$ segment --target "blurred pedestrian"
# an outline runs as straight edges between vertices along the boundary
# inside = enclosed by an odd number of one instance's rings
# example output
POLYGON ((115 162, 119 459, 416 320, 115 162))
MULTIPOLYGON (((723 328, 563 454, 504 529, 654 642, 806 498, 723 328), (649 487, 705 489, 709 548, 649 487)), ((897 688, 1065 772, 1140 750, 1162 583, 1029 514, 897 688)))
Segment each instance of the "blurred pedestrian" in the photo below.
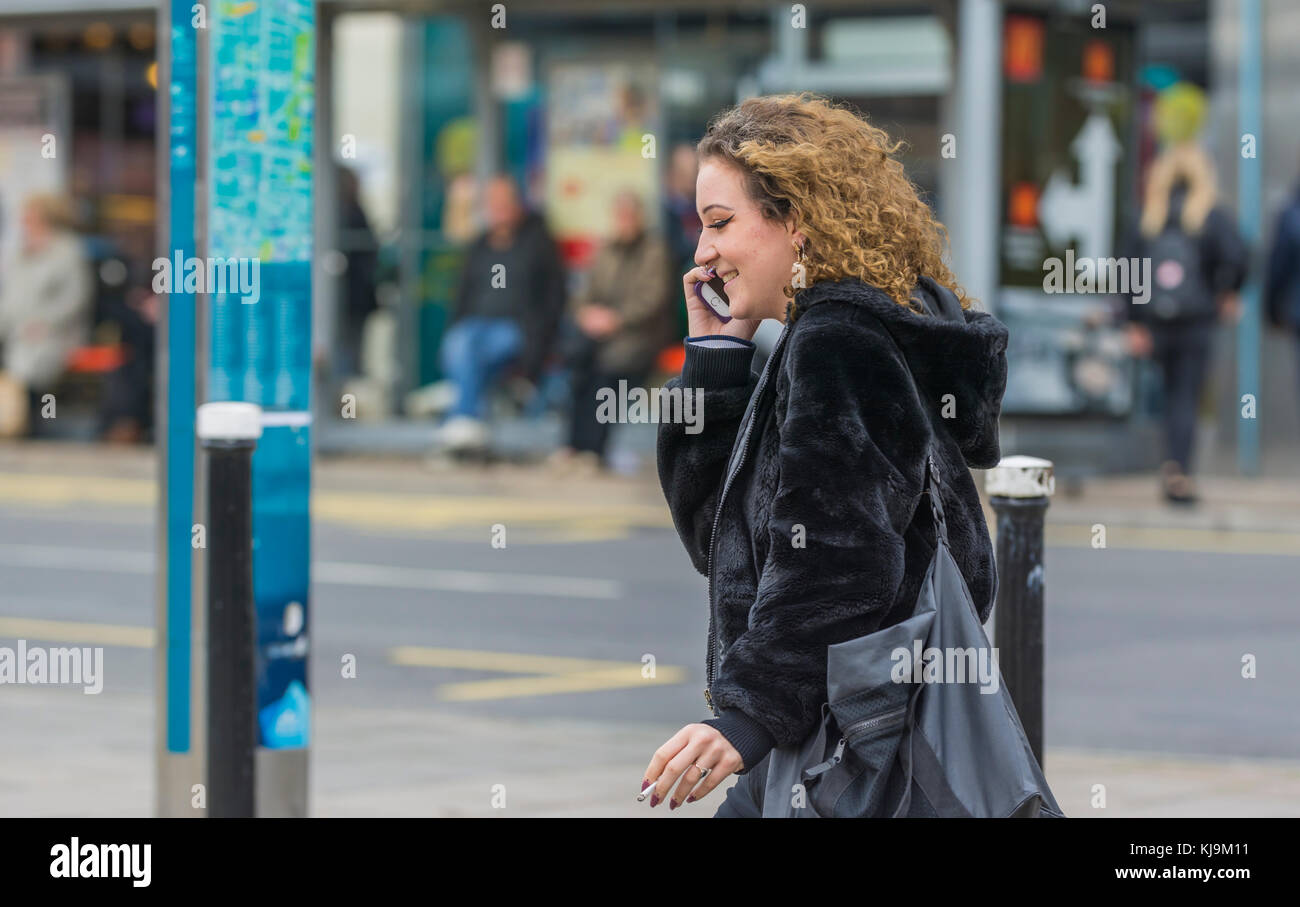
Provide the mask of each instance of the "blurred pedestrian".
POLYGON ((1246 278, 1246 251, 1230 212, 1218 205, 1213 168, 1208 156, 1191 141, 1170 147, 1155 160, 1149 172, 1139 225, 1126 242, 1126 257, 1150 260, 1150 299, 1144 303, 1132 302, 1123 307, 1132 352, 1140 356, 1150 356, 1158 363, 1163 379, 1163 420, 1165 457, 1161 467, 1161 488, 1167 502, 1190 505, 1198 499, 1191 477, 1199 401, 1209 370, 1216 320, 1235 320, 1241 309, 1236 293, 1246 278))
POLYGON ((105 253, 98 271, 100 276, 100 300, 104 321, 117 326, 123 357, 122 364, 106 376, 97 429, 98 436, 111 443, 138 443, 150 439, 153 426, 153 395, 156 329, 161 301, 150 289, 152 271, 137 261, 128 265, 122 252, 111 246, 105 253))
POLYGON ((614 199, 614 233, 595 255, 587 284, 574 301, 573 312, 578 331, 569 363, 572 383, 571 423, 567 444, 554 454, 553 462, 560 464, 584 460, 591 466, 606 466, 606 451, 611 425, 598 417, 598 393, 605 388, 618 395, 619 381, 626 381, 629 388, 640 386, 650 373, 662 348, 680 338, 675 327, 672 263, 664 239, 647 229, 643 200, 634 190, 623 190, 614 199))
POLYGON ((683 143, 674 147, 671 154, 669 170, 665 180, 664 211, 664 223, 674 267, 690 268, 702 225, 695 204, 695 185, 698 172, 698 162, 696 152, 692 145, 683 143))
MULTIPOLYGON (((1290 332, 1294 336, 1297 361, 1297 370, 1300 375, 1300 183, 1279 214, 1268 260, 1267 282, 1265 291, 1266 309, 1270 324, 1276 328, 1290 332)), ((1298 387, 1296 400, 1300 400, 1300 385, 1298 387)))
POLYGON ((69 355, 87 342, 92 312, 93 288, 82 243, 73 230, 74 219, 71 203, 65 197, 41 194, 28 197, 23 205, 21 246, 0 286, 0 340, 3 344, 5 373, 26 386, 29 406, 29 434, 40 435, 42 423, 43 396, 52 391, 65 372, 69 355))
POLYGON ((552 348, 566 295, 566 277, 560 253, 540 214, 525 209, 516 183, 508 175, 497 175, 485 186, 484 201, 487 229, 468 250, 448 330, 442 345, 442 366, 457 392, 457 399, 437 433, 437 443, 447 449, 481 448, 487 446, 486 395, 508 368, 514 367, 535 389, 552 348))
MULTIPOLYGON (((689 144, 682 143, 673 148, 669 169, 665 182, 666 189, 662 214, 664 226, 675 274, 692 268, 695 249, 702 226, 695 202, 695 185, 699 167, 695 148, 689 144)), ((688 320, 685 302, 679 299, 674 305, 678 339, 685 335, 688 320)))
POLYGON ((343 256, 344 268, 341 284, 342 295, 338 302, 334 377, 338 381, 361 374, 361 354, 363 330, 367 319, 378 307, 376 294, 379 253, 379 245, 361 201, 359 179, 355 171, 339 164, 337 168, 338 184, 339 250, 343 256))

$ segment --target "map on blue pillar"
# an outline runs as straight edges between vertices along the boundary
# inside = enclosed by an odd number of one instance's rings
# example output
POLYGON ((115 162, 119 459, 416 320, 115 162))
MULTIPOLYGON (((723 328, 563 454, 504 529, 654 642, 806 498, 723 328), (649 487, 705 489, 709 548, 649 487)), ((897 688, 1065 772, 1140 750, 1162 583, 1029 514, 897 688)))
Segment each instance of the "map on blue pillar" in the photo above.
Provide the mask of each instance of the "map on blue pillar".
POLYGON ((261 259, 263 263, 309 261, 312 253, 312 202, 314 90, 314 13, 312 0, 218 0, 212 29, 211 134, 212 207, 210 221, 213 255, 261 259))
POLYGON ((252 402, 264 408, 264 427, 252 459, 254 592, 257 634, 256 673, 259 744, 269 749, 303 747, 309 744, 308 656, 310 545, 310 485, 311 281, 313 246, 313 160, 315 85, 315 0, 216 0, 209 15, 208 244, 209 274, 233 262, 240 286, 209 285, 209 361, 207 399, 252 402), (256 285, 250 293, 244 279, 251 276, 256 285))

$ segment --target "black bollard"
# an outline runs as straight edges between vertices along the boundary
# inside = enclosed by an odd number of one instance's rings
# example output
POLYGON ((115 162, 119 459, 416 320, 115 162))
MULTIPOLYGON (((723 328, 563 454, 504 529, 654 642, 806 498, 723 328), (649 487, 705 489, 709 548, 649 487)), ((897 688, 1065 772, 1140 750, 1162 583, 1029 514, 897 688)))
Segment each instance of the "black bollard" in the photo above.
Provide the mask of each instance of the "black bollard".
POLYGON ((207 816, 219 818, 255 816, 255 755, 257 739, 255 673, 255 620, 253 595, 251 457, 261 430, 261 408, 249 403, 210 403, 199 407, 197 422, 199 440, 207 453, 208 480, 207 567, 207 816))
POLYGON ((994 617, 998 665, 1036 759, 1043 766, 1044 676, 1044 519, 1054 485, 1051 461, 1014 455, 1006 458, 986 474, 986 489, 996 516, 996 556, 998 583, 994 617))

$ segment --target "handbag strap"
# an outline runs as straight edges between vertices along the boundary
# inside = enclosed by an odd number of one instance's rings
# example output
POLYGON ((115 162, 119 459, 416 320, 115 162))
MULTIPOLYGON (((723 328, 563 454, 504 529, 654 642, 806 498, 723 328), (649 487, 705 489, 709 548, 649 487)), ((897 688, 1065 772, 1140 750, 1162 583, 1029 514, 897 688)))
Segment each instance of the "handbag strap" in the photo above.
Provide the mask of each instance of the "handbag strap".
POLYGON ((936 545, 940 538, 946 546, 948 539, 945 517, 941 497, 938 490, 940 485, 940 474, 936 465, 933 452, 929 452, 926 459, 927 471, 925 486, 922 493, 929 495, 932 516, 936 534, 936 545))

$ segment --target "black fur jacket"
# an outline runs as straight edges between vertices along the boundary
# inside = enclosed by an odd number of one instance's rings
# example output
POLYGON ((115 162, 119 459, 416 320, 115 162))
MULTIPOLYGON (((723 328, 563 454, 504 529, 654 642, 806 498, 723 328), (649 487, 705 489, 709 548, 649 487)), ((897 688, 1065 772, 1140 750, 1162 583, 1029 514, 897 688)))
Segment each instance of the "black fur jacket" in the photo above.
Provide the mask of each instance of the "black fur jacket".
POLYGON ((845 278, 802 289, 788 310, 785 326, 761 377, 750 373, 754 344, 722 336, 687 338, 685 366, 665 387, 703 388, 703 416, 696 425, 665 421, 658 427, 658 473, 677 529, 696 570, 709 577, 710 625, 716 629, 717 646, 710 645, 706 697, 714 726, 741 752, 744 775, 775 746, 800 742, 815 728, 826 696, 827 647, 910 617, 936 542, 928 507, 921 507, 926 450, 935 451, 951 550, 968 584, 982 623, 993 606, 997 580, 993 549, 970 468, 989 468, 1000 460, 998 421, 1006 379, 1007 328, 985 311, 962 310, 954 294, 926 277, 919 282, 911 311, 859 279, 845 278), (725 493, 723 487, 735 449, 736 471, 725 493))

